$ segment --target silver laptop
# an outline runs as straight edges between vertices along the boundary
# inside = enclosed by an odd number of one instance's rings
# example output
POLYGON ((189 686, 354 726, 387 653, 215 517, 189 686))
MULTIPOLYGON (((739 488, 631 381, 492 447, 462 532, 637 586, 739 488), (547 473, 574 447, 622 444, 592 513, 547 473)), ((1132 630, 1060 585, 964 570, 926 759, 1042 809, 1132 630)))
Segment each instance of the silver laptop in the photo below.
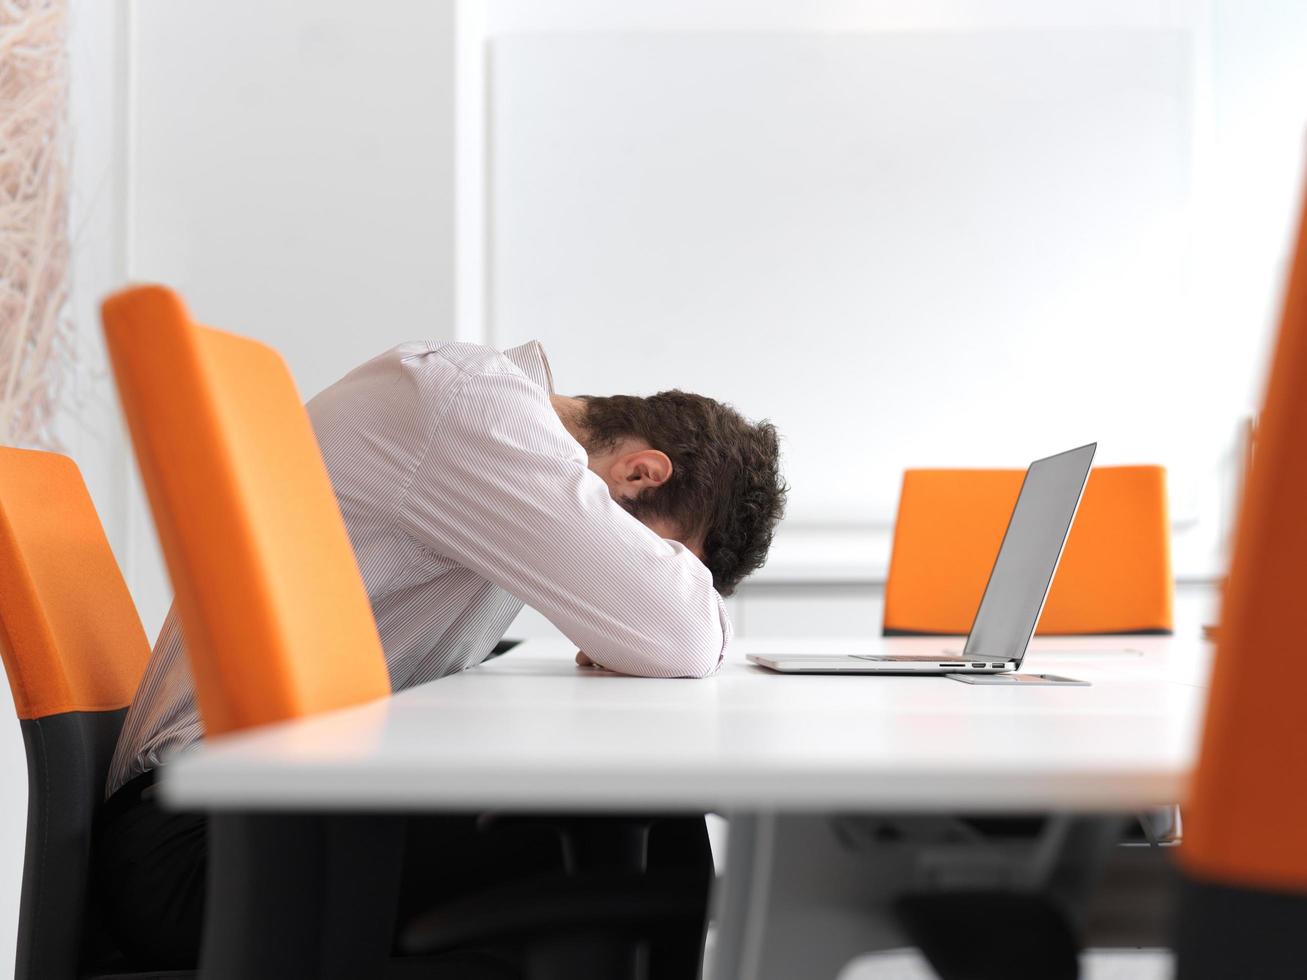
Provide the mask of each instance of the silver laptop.
POLYGON ((749 655, 748 660, 775 671, 794 673, 882 673, 973 674, 1018 671, 1041 613, 1088 477, 1096 442, 1031 463, 1027 471, 979 607, 961 653, 947 651, 943 639, 926 643, 937 648, 928 652, 905 654, 820 656, 799 654, 749 655))

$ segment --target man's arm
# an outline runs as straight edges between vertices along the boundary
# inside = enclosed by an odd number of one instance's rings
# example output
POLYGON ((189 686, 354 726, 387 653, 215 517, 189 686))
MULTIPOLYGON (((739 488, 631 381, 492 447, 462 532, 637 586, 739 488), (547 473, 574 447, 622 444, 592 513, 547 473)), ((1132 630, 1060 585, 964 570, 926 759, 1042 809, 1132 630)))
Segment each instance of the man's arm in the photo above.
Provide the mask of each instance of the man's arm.
POLYGON ((613 501, 603 480, 588 469, 585 455, 562 426, 542 389, 524 377, 507 374, 469 374, 444 409, 427 451, 401 501, 400 514, 407 531, 434 552, 465 565, 543 613, 595 663, 626 674, 667 677, 703 677, 719 668, 731 626, 707 568, 683 545, 660 538, 613 501))

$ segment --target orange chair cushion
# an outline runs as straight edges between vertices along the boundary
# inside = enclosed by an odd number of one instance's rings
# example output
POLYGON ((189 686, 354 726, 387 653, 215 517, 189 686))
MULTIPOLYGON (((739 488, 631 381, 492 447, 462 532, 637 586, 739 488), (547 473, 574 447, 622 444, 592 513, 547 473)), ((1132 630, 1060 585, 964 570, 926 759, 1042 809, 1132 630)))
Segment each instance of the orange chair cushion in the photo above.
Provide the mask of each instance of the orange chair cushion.
POLYGON ((0 447, 0 647, 19 718, 32 719, 63 712, 114 710, 129 704, 150 655, 148 640, 85 485, 73 460, 59 454, 0 447))
POLYGON ((106 299, 102 313, 112 363, 172 581, 206 731, 218 733, 348 705, 388 694, 389 679, 368 598, 308 416, 282 359, 263 344, 194 324, 179 297, 161 286, 133 288, 106 299))
MULTIPOLYGON (((1117 466, 1092 470, 1038 627, 1040 634, 1120 633, 1170 631, 1173 625, 1172 582, 1164 468, 1153 466, 1117 466)), ((920 469, 905 471, 885 595, 884 627, 887 633, 965 634, 969 631, 1022 483, 1025 471, 920 469)))

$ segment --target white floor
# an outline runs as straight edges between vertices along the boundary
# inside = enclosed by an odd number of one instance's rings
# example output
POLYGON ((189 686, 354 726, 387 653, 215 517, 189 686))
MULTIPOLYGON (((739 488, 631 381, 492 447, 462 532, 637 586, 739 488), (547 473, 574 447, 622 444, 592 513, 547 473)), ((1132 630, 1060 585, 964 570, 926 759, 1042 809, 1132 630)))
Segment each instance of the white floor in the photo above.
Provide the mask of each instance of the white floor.
MULTIPOLYGON (((1167 951, 1142 950, 1138 951, 1093 951, 1082 958, 1082 980, 1170 980, 1173 972, 1171 954, 1167 951)), ((915 950, 902 950, 865 957, 853 962, 841 974, 838 980, 935 980, 936 975, 915 950)))

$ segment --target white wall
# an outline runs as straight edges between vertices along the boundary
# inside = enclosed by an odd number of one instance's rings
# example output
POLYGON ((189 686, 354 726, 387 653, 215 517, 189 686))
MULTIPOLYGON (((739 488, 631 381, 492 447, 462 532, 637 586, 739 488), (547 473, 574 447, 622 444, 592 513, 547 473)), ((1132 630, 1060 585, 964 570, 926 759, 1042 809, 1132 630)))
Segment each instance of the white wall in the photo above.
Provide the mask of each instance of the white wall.
POLYGON ((400 339, 450 335, 453 316, 453 5, 410 2, 381 15, 359 3, 193 0, 180 4, 152 0, 138 5, 136 41, 133 277, 163 280, 181 290, 200 319, 261 338, 284 352, 306 397, 400 339))
POLYGON ((1260 0, 1256 4, 1222 0, 1211 5, 1210 128, 1202 180, 1200 251, 1194 286, 1204 310, 1202 343, 1215 346, 1224 368, 1205 374, 1206 382, 1216 386, 1231 377, 1251 379, 1244 401, 1255 410, 1261 395, 1262 371, 1271 333, 1264 328, 1277 322, 1303 182, 1307 140, 1307 5, 1295 0, 1260 0))
MULTIPOLYGON (((454 5, 412 2, 390 7, 386 13, 344 0, 306 4, 289 0, 189 0, 184 4, 145 0, 136 5, 134 40, 131 279, 161 281, 179 289, 201 321, 263 340, 284 354, 306 399, 362 361, 404 340, 454 336, 454 5)), ((150 534, 148 514, 138 503, 133 524, 133 585, 149 632, 161 621, 170 593, 150 534)))
POLYGON ((510 34, 496 41, 492 55, 490 338, 503 347, 537 336, 551 352, 555 377, 565 390, 604 392, 684 387, 725 398, 752 417, 770 416, 783 433, 791 494, 787 526, 892 524, 902 470, 913 465, 1024 465, 1033 457, 1098 439, 1101 462, 1186 462, 1194 433, 1210 430, 1212 394, 1171 368, 1182 312, 1191 157, 1190 35, 1179 31, 985 31, 510 34))
POLYGON ((1301 156, 1303 29, 1301 4, 1240 5, 1224 0, 1154 3, 929 0, 919 3, 502 2, 487 4, 489 115, 487 218, 487 337, 508 344, 531 334, 547 341, 561 385, 593 391, 684 385, 728 398, 750 414, 771 416, 787 435, 792 512, 758 581, 882 579, 901 468, 913 465, 1022 465, 1037 453, 1097 437, 1101 462, 1162 462, 1171 469, 1177 573, 1207 579, 1220 571, 1240 421, 1255 408, 1301 156))

